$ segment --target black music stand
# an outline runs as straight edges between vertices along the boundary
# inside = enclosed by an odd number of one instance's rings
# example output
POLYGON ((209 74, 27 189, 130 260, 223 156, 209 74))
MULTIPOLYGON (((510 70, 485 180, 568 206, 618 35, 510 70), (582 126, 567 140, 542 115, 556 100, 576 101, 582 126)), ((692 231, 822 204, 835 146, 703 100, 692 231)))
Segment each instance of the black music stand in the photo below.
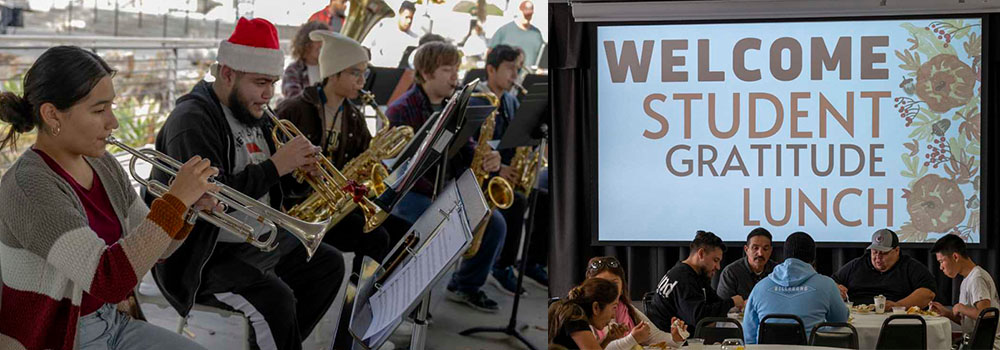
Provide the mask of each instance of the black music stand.
POLYGON ((363 89, 370 91, 375 97, 376 102, 381 106, 387 105, 390 101, 389 100, 397 85, 404 75, 405 69, 400 68, 378 67, 370 67, 370 74, 367 78, 363 89))
POLYGON ((475 79, 479 79, 481 81, 487 81, 487 73, 485 68, 474 68, 476 69, 471 69, 467 71, 463 79, 463 84, 467 84, 475 79))
MULTIPOLYGON (((502 139, 498 149, 535 145, 541 142, 540 146, 544 150, 548 136, 548 127, 543 121, 545 117, 549 115, 549 101, 545 100, 529 100, 520 106, 515 118, 502 139)), ((478 333, 502 333, 514 337, 519 340, 532 350, 537 350, 517 329, 517 317, 521 294, 515 292, 511 313, 508 323, 505 327, 476 327, 464 330, 458 334, 467 336, 478 333)), ((537 188, 530 194, 529 203, 529 217, 526 223, 526 233, 521 245, 522 254, 518 269, 519 271, 515 291, 521 291, 527 263, 528 245, 531 240, 534 228, 535 213, 537 205, 538 192, 537 188)), ((540 175, 542 171, 536 172, 536 177, 540 175)), ((542 162, 542 157, 538 158, 537 162, 542 162)), ((537 187, 537 177, 534 181, 537 187)))
POLYGON ((478 124, 471 123, 466 120, 466 109, 472 89, 478 81, 467 85, 453 96, 442 112, 431 117, 415 134, 414 138, 401 153, 397 161, 390 167, 391 173, 388 180, 391 184, 383 194, 376 199, 376 204, 387 210, 391 210, 423 175, 440 161, 442 169, 446 167, 447 159, 443 159, 442 155, 449 154, 449 145, 459 142, 455 136, 464 128, 479 128, 478 124))
MULTIPOLYGON (((358 350, 378 349, 388 338, 392 332, 415 307, 426 305, 425 297, 442 277, 447 268, 459 260, 463 251, 467 249, 472 237, 472 228, 479 224, 489 214, 488 207, 472 172, 467 170, 461 177, 443 190, 438 197, 407 233, 407 237, 414 237, 416 244, 408 244, 409 239, 400 241, 387 256, 386 260, 380 264, 367 257, 363 263, 360 275, 357 294, 351 308, 353 312, 348 329, 353 340, 353 349, 358 350), (388 325, 368 337, 364 337, 375 318, 374 311, 370 303, 370 298, 383 287, 379 284, 391 278, 396 271, 405 271, 404 266, 414 262, 419 251, 443 235, 459 233, 451 231, 441 231, 448 221, 457 218, 464 221, 461 234, 464 241, 460 249, 449 251, 448 262, 440 266, 423 288, 420 288, 416 298, 406 300, 405 307, 394 312, 388 325), (457 210, 460 215, 452 214, 457 210)), ((423 349, 426 332, 426 323, 415 323, 415 328, 411 340, 411 349, 423 349)))

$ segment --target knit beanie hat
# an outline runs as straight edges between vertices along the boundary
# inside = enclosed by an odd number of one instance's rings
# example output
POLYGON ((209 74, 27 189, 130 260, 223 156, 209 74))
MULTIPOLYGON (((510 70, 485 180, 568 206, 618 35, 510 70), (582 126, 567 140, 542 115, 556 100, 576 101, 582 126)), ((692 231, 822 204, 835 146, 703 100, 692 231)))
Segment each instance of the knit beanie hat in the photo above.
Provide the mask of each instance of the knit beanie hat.
POLYGON ((280 77, 283 73, 284 55, 280 49, 277 31, 274 25, 265 19, 260 18, 248 19, 241 17, 238 22, 234 31, 229 39, 221 42, 217 53, 217 62, 212 65, 210 69, 213 76, 219 77, 219 66, 224 65, 241 72, 261 74, 280 77))
POLYGON ((319 30, 309 33, 310 40, 323 42, 319 55, 320 79, 324 79, 358 63, 365 62, 369 60, 367 51, 355 40, 336 32, 324 30, 319 30))
POLYGON ((798 259, 806 263, 812 263, 815 259, 816 246, 814 241, 808 233, 800 232, 795 232, 787 237, 784 244, 784 253, 785 259, 794 258, 798 259))

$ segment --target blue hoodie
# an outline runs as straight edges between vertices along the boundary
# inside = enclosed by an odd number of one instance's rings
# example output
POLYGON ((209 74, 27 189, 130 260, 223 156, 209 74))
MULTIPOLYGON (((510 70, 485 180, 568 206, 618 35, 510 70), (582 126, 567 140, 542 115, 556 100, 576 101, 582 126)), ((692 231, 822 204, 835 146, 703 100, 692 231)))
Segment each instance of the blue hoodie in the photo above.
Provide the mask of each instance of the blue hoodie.
POLYGON ((806 332, 810 332, 813 326, 822 322, 847 322, 849 315, 849 311, 842 299, 835 282, 829 277, 818 274, 811 265, 797 259, 790 258, 775 267, 770 276, 756 284, 749 296, 742 325, 744 330, 744 338, 747 344, 756 344, 760 320, 765 316, 771 314, 792 314, 802 318, 806 332))

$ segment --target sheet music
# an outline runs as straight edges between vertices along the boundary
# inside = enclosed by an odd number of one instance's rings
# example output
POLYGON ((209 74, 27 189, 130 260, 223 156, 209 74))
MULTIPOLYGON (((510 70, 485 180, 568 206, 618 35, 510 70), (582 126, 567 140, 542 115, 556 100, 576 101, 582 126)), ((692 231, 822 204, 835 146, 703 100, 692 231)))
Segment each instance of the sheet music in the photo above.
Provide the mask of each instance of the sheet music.
POLYGON ((427 288, 439 271, 445 268, 449 261, 458 254, 467 241, 465 232, 471 231, 465 218, 463 206, 457 203, 450 214, 434 231, 424 237, 429 237, 428 242, 419 249, 414 257, 387 279, 380 289, 368 299, 372 310, 373 318, 363 338, 368 339, 380 333, 395 320, 403 316, 406 308, 427 288))

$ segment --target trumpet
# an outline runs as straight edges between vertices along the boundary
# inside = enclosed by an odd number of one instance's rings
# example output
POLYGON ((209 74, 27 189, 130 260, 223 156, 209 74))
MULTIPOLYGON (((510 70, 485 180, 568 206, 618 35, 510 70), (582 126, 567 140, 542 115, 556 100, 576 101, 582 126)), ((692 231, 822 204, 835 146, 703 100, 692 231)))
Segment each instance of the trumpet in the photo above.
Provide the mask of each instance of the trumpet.
MULTIPOLYGON (((363 185, 347 178, 324 156, 320 155, 317 163, 320 173, 317 177, 296 170, 296 178, 303 179, 310 184, 314 191, 307 199, 288 210, 289 215, 305 220, 315 220, 321 218, 325 218, 334 224, 339 222, 357 207, 361 207, 365 220, 364 233, 370 232, 382 224, 389 214, 367 198, 368 189, 363 185)), ((302 134, 294 124, 287 120, 281 120, 271 111, 269 106, 263 110, 276 125, 272 132, 272 137, 276 145, 280 147, 284 144, 282 140, 289 140, 302 134), (284 137, 278 136, 280 131, 284 137)))
MULTIPOLYGON (((321 243, 323 236, 333 224, 330 220, 319 222, 305 222, 287 215, 236 190, 209 179, 221 188, 217 193, 207 193, 225 207, 234 209, 255 218, 266 226, 269 237, 263 241, 256 239, 264 235, 255 236, 253 227, 228 214, 213 212, 197 211, 197 217, 189 214, 188 218, 191 224, 193 219, 199 218, 228 231, 244 239, 248 243, 264 251, 273 251, 277 246, 276 240, 279 226, 290 232, 305 246, 307 253, 307 261, 311 258, 321 243)), ((162 182, 148 178, 144 178, 136 172, 136 164, 139 159, 149 163, 154 167, 172 177, 176 176, 181 167, 182 163, 161 152, 151 149, 137 150, 118 140, 112 135, 104 139, 108 144, 112 144, 132 154, 129 164, 130 175, 139 183, 147 188, 150 194, 160 198, 169 190, 162 182)))

